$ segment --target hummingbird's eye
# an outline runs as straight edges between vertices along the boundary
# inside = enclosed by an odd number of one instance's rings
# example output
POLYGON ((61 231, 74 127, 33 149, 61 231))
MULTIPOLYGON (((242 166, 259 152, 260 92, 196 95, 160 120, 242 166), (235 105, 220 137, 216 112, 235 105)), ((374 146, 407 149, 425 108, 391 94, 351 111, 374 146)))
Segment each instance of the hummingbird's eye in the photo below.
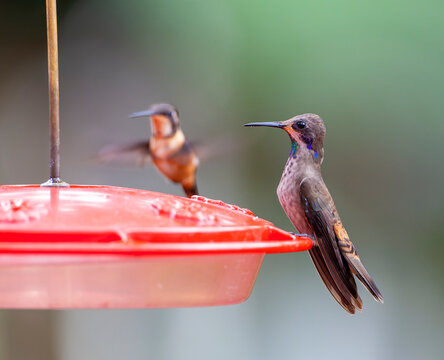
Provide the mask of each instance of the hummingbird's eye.
POLYGON ((292 126, 294 130, 301 130, 305 128, 306 126, 306 122, 302 120, 295 122, 292 126))

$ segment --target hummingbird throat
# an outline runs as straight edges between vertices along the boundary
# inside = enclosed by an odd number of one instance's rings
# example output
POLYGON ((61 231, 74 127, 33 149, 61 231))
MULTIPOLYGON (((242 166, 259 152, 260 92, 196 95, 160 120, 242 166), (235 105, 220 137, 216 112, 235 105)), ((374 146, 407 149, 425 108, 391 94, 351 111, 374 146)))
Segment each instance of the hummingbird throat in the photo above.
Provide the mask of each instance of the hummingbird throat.
POLYGON ((299 145, 296 141, 292 140, 291 145, 291 150, 290 155, 292 158, 296 158, 296 153, 298 149, 299 145))
MULTIPOLYGON (((313 139, 304 137, 302 137, 302 139, 306 145, 308 150, 310 150, 313 154, 313 156, 316 160, 319 156, 318 152, 312 148, 313 139)), ((297 156, 296 153, 297 153, 299 146, 298 142, 293 139, 292 138, 291 145, 291 150, 290 155, 294 160, 297 156)))

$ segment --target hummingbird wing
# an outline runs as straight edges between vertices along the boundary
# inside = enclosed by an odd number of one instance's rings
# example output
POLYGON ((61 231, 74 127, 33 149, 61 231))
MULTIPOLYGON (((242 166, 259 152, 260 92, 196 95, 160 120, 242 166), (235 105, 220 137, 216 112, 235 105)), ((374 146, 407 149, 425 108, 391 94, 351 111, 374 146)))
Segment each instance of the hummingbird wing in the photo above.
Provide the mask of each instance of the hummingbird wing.
POLYGON ((301 182, 300 189, 301 202, 305 212, 306 217, 314 232, 316 237, 316 242, 309 253, 323 281, 329 290, 338 302, 344 309, 353 314, 357 310, 362 310, 362 301, 359 297, 354 279, 345 259, 339 248, 333 228, 336 216, 336 211, 331 197, 325 185, 322 180, 315 178, 306 178, 301 182))
POLYGON ((191 144, 196 154, 201 162, 206 162, 213 161, 233 156, 242 152, 245 145, 245 141, 241 141, 233 138, 225 137, 219 136, 221 137, 214 137, 203 140, 195 141, 191 141, 191 144))
POLYGON ((330 194, 322 179, 316 178, 307 178, 302 181, 300 188, 301 199, 307 219, 315 233, 317 242, 310 252, 312 258, 324 282, 337 300, 345 309, 351 313, 362 309, 362 302, 357 292, 356 284, 351 273, 355 273, 358 278, 367 288, 377 301, 382 301, 382 296, 361 262, 342 224, 330 194), (340 293, 339 301, 333 290, 338 289, 340 293))
POLYGON ((197 166, 199 162, 200 158, 196 155, 196 153, 194 145, 186 140, 185 141, 181 148, 180 149, 173 153, 168 157, 168 159, 182 166, 187 166, 193 164, 193 166, 197 166))
POLYGON ((94 158, 96 160, 100 162, 114 164, 118 165, 137 166, 144 166, 151 161, 151 157, 149 147, 149 141, 145 140, 124 144, 114 144, 103 147, 99 152, 94 158))
MULTIPOLYGON (((105 163, 128 166, 144 166, 151 161, 151 156, 149 146, 149 141, 144 140, 123 144, 113 144, 103 147, 93 159, 100 162, 105 163)), ((217 138, 210 141, 186 141, 184 145, 186 152, 194 151, 200 162, 204 162, 213 161, 220 158, 226 157, 233 153, 237 153, 237 149, 240 148, 238 142, 231 141, 228 139, 217 138)), ((184 154, 181 150, 180 154, 184 154)))

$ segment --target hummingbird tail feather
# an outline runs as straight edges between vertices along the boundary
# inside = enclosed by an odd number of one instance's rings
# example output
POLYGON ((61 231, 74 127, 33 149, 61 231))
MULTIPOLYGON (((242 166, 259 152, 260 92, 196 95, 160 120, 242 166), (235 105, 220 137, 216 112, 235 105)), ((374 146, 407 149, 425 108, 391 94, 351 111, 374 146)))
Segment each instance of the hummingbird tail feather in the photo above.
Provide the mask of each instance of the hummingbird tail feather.
POLYGON ((376 301, 383 303, 383 297, 381 293, 375 283, 371 277, 368 273, 361 261, 356 249, 350 240, 346 231, 341 222, 337 222, 334 226, 334 230, 338 243, 339 247, 347 262, 352 271, 356 276, 372 295, 376 301))
POLYGON ((347 256, 347 261, 353 272, 361 282, 368 290, 376 300, 382 303, 384 302, 383 297, 381 293, 375 283, 366 270, 356 253, 356 257, 352 256, 347 256))
MULTIPOLYGON (((362 309, 362 301, 358 294, 353 295, 347 288, 344 282, 337 280, 338 276, 337 274, 332 274, 322 255, 322 251, 318 247, 313 247, 309 252, 312 260, 322 280, 329 291, 335 299, 345 310, 351 314, 354 314, 356 310, 361 311, 362 309)), ((354 284, 353 278, 352 280, 354 284)))

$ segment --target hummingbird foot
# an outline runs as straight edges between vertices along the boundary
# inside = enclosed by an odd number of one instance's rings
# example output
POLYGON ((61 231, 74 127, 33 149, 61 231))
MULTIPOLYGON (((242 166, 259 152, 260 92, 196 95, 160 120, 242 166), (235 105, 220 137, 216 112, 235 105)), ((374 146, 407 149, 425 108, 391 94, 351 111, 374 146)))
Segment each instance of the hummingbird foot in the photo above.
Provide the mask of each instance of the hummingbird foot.
POLYGON ((292 232, 288 232, 291 234, 295 236, 302 237, 307 237, 311 239, 314 245, 316 243, 316 239, 315 236, 307 234, 303 234, 292 232))

